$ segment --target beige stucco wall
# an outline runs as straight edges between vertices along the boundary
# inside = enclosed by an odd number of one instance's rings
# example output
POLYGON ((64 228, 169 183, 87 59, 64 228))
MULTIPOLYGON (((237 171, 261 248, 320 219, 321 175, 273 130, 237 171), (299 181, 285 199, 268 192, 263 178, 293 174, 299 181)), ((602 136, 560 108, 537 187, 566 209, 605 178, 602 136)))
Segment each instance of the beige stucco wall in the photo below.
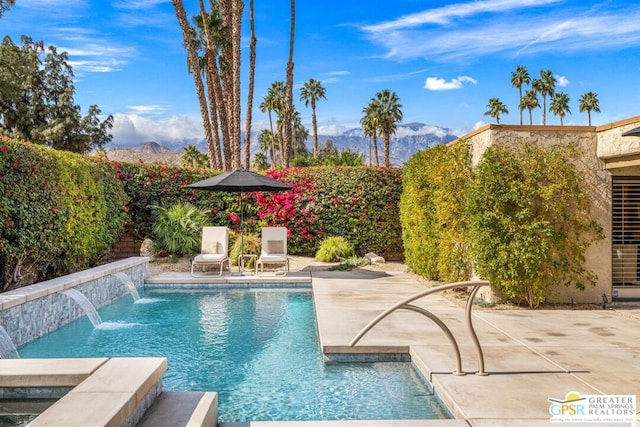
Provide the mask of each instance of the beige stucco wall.
POLYGON ((595 127, 581 126, 525 126, 503 125, 489 125, 460 138, 468 140, 472 148, 472 159, 475 166, 481 159, 483 154, 491 144, 507 144, 517 141, 522 141, 547 147, 575 142, 583 154, 574 161, 585 173, 585 185, 589 188, 592 198, 592 211, 594 219, 604 228, 606 238, 589 248, 586 254, 586 267, 598 275, 597 285, 582 291, 572 288, 556 287, 557 292, 548 295, 548 301, 552 302, 601 303, 603 293, 610 301, 612 288, 611 275, 611 174, 604 169, 604 162, 597 157, 598 133, 595 127))
POLYGON ((598 139, 597 154, 599 158, 606 159, 637 154, 640 153, 640 136, 628 136, 622 137, 622 134, 635 128, 640 127, 640 115, 626 120, 605 125, 597 128, 598 139))

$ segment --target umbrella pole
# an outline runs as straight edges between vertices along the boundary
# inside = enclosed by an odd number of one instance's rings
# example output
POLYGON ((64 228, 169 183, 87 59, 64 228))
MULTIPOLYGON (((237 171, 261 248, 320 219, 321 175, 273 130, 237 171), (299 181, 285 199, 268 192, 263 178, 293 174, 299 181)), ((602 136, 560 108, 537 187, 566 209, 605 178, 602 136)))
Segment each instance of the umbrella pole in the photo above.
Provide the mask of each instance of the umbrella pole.
POLYGON ((240 201, 241 221, 240 227, 241 235, 241 252, 240 256, 242 257, 244 255, 243 246, 243 207, 242 192, 239 193, 240 201))

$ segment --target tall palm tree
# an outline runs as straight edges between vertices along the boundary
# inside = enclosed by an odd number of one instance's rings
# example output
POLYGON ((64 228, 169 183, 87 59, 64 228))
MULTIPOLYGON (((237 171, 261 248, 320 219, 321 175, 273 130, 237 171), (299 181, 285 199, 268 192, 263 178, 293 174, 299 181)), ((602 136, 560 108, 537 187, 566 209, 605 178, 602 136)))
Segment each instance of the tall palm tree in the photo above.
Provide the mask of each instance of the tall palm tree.
MULTIPOLYGON (((204 125, 203 128, 208 148, 210 152, 213 150, 214 143, 207 100, 205 93, 205 86, 202 78, 202 74, 195 69, 199 63, 199 58, 197 54, 196 47, 192 35, 192 29, 189 24, 184 6, 182 0, 172 0, 176 15, 183 34, 183 42, 187 52, 189 68, 192 72, 193 77, 200 109, 201 116, 204 125)), ((211 153, 210 157, 211 167, 215 166, 211 153)))
POLYGON ((372 166, 372 159, 371 146, 373 143, 373 150, 375 157, 375 165, 379 168, 379 160, 377 143, 379 126, 379 117, 377 109, 377 105, 372 99, 369 103, 363 110, 363 116, 360 121, 361 125, 362 125, 365 136, 370 136, 369 165, 372 166))
POLYGON ((376 104, 377 113, 379 120, 380 129, 383 135, 384 151, 384 163, 385 167, 390 167, 390 136, 395 133, 397 127, 397 123, 401 121, 403 116, 402 109, 401 111, 402 105, 399 101, 399 98, 395 92, 392 92, 388 89, 384 89, 376 94, 374 101, 376 104))
POLYGON ((555 85, 557 81, 553 75, 551 70, 540 70, 540 79, 533 79, 532 87, 539 93, 542 95, 543 99, 542 120, 542 124, 546 126, 546 112, 547 111, 546 104, 546 99, 547 95, 552 96, 555 92, 555 85))
POLYGON ((560 124, 563 125, 563 118, 567 113, 571 114, 569 104, 570 100, 567 94, 562 92, 557 92, 551 97, 550 104, 550 112, 560 117, 560 124))
POLYGON ((316 105, 317 99, 326 99, 326 92, 320 81, 310 78, 301 89, 300 96, 300 100, 304 101, 306 108, 311 104, 312 112, 312 123, 314 135, 313 155, 317 158, 318 152, 318 135, 317 128, 316 105))
MULTIPOLYGON (((522 106, 523 103, 522 86, 531 82, 530 76, 525 66, 518 65, 515 70, 511 75, 511 83, 513 87, 517 87, 519 90, 519 105, 522 106)), ((522 114, 523 108, 521 106, 520 110, 520 126, 523 122, 522 114)))
POLYGON ((270 134, 272 135, 270 149, 270 153, 271 157, 272 167, 275 167, 275 132, 274 134, 271 112, 277 110, 277 101, 272 89, 273 89, 273 85, 268 91, 259 107, 261 112, 263 113, 267 112, 269 120, 270 128, 270 134))
POLYGON ((251 30, 250 53, 249 78, 248 95, 246 118, 245 124, 244 155, 244 167, 249 170, 250 166, 250 154, 252 114, 254 91, 255 72, 257 39, 255 33, 254 6, 254 0, 250 0, 249 12, 250 26, 251 30))
POLYGON ((520 108, 521 112, 525 107, 529 113, 529 117, 530 125, 532 125, 532 110, 535 108, 540 108, 539 99, 538 101, 537 93, 534 89, 530 89, 526 91, 525 95, 522 99, 520 104, 520 108))
POLYGON ((292 121, 294 108, 293 103, 293 93, 294 75, 293 77, 294 65, 293 59, 294 49, 295 21, 295 0, 290 0, 291 10, 290 32, 289 47, 289 54, 286 71, 286 99, 285 122, 284 160, 284 167, 288 168, 290 165, 290 158, 292 153, 293 135, 293 125, 292 121))
POLYGON ((223 24, 216 4, 211 2, 212 9, 210 13, 206 11, 203 0, 200 0, 200 15, 194 16, 193 40, 199 51, 204 51, 203 56, 200 61, 200 71, 204 76, 206 80, 211 130, 213 137, 213 147, 208 143, 208 155, 211 167, 218 170, 224 169, 227 160, 220 147, 220 134, 222 134, 223 144, 225 148, 224 152, 228 154, 228 135, 226 131, 226 108, 218 108, 225 105, 220 86, 220 74, 218 70, 218 53, 227 44, 226 29, 223 24))
POLYGON ((579 101, 579 111, 582 112, 587 111, 588 115, 588 125, 591 126, 591 110, 598 113, 600 112, 599 101, 596 93, 590 91, 582 95, 579 101))
POLYGON ((268 91, 268 95, 273 98, 273 106, 277 116, 277 132, 273 135, 277 135, 277 145, 279 148, 279 164, 284 167, 285 161, 284 157, 285 155, 285 128, 287 104, 286 97, 287 93, 284 81, 274 81, 268 91))
POLYGON ((490 99, 487 105, 488 109, 484 114, 492 117, 496 119, 496 123, 499 124, 500 122, 500 114, 508 114, 508 110, 506 106, 501 102, 499 98, 490 98, 490 99))
POLYGON ((275 149, 273 148, 275 143, 275 136, 271 130, 263 129, 259 135, 258 139, 260 146, 260 151, 264 153, 270 152, 271 162, 271 168, 275 168, 276 163, 275 154, 275 149))
POLYGON ((233 90, 232 97, 233 117, 231 147, 232 145, 231 160, 231 165, 232 169, 238 169, 241 165, 240 155, 241 151, 240 147, 241 133, 241 86, 240 82, 241 78, 241 36, 242 18, 244 3, 242 0, 231 0, 231 14, 232 58, 233 60, 231 65, 232 83, 233 90))

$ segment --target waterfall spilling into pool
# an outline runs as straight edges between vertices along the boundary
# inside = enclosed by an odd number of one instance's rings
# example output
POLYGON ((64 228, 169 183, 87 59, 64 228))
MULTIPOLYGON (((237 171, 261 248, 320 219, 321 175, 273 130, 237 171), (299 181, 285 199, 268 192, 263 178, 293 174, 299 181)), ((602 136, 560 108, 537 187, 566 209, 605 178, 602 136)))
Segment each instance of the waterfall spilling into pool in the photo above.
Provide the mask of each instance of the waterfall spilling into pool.
POLYGON ((132 296, 135 301, 139 301, 140 297, 139 293, 135 285, 131 279, 126 273, 122 272, 118 272, 113 274, 113 276, 117 277, 126 287, 129 292, 132 296))
POLYGON ((19 358, 19 354, 16 347, 11 338, 4 327, 0 325, 0 359, 12 359, 19 358))
POLYGON ((82 308, 94 327, 98 326, 102 321, 102 320, 95 307, 87 298, 86 296, 79 291, 75 289, 67 289, 61 293, 71 298, 82 308))

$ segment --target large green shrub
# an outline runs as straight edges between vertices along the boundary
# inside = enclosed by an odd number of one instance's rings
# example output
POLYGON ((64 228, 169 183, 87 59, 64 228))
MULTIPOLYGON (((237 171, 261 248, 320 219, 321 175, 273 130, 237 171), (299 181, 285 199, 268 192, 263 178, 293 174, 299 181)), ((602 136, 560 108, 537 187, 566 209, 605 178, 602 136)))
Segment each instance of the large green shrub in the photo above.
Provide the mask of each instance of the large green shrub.
POLYGON ((406 164, 403 173, 403 191, 400 201, 400 219, 405 250, 405 261, 408 267, 416 273, 434 280, 449 282, 468 280, 471 274, 471 262, 466 241, 467 222, 463 211, 465 203, 464 196, 471 179, 471 166, 469 146, 463 143, 446 146, 440 145, 416 154, 406 164))
POLYGON ((115 168, 109 163, 66 152, 62 153, 45 147, 7 139, 0 140, 0 288, 4 290, 76 271, 95 264, 108 250, 122 232, 126 216, 127 197, 121 184, 115 176, 115 168))
POLYGON ((584 185, 584 174, 570 161, 577 154, 573 146, 559 146, 544 148, 524 143, 515 143, 509 146, 495 145, 489 147, 477 168, 475 181, 469 191, 469 213, 472 218, 470 239, 477 272, 512 301, 524 301, 532 308, 538 306, 549 293, 550 289, 559 285, 573 285, 580 290, 596 282, 595 275, 584 268, 584 256, 587 249, 593 242, 603 237, 602 228, 591 219, 589 192, 584 185))

